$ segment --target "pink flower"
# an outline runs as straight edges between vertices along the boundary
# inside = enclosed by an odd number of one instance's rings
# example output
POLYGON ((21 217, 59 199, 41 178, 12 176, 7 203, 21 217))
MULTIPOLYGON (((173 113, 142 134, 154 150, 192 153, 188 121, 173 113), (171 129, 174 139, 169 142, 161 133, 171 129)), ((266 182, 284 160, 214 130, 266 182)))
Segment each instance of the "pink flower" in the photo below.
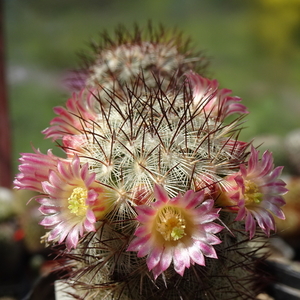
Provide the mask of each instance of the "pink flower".
POLYGON ((219 217, 218 213, 220 209, 213 208, 214 200, 210 199, 204 200, 204 191, 196 192, 189 190, 183 196, 179 194, 177 197, 170 199, 165 191, 161 186, 155 185, 154 190, 154 197, 157 200, 150 205, 145 205, 137 206, 136 209, 138 214, 137 219, 140 223, 135 233, 135 237, 131 242, 127 250, 130 251, 137 251, 137 257, 143 257, 147 255, 146 263, 149 269, 153 272, 155 279, 170 266, 172 261, 176 272, 183 276, 185 268, 189 268, 191 264, 205 265, 205 256, 211 258, 218 258, 213 246, 222 242, 214 235, 224 228, 213 221, 219 217))
POLYGON ((269 236, 271 230, 275 230, 275 222, 272 214, 281 219, 285 219, 284 214, 280 207, 286 204, 282 196, 287 192, 285 184, 279 177, 283 168, 284 167, 277 167, 274 169, 272 154, 268 151, 264 152, 261 160, 259 160, 259 151, 252 147, 247 169, 245 165, 240 165, 240 172, 226 177, 226 180, 231 186, 227 192, 229 198, 229 202, 239 210, 236 219, 238 221, 245 220, 245 230, 249 231, 250 239, 253 237, 256 231, 256 221, 263 231, 269 236))
POLYGON ((40 210, 45 216, 40 224, 51 230, 47 240, 57 240, 59 244, 65 241, 68 249, 75 248, 80 237, 86 232, 95 231, 95 222, 103 217, 111 208, 111 198, 108 189, 103 186, 95 180, 96 173, 89 173, 88 164, 81 166, 78 156, 74 156, 72 161, 64 160, 54 156, 50 151, 45 155, 37 151, 33 154, 22 154, 20 169, 21 173, 17 175, 14 186, 18 189, 27 189, 36 191, 44 194, 35 197, 41 205, 40 210))
POLYGON ((54 111, 58 116, 53 119, 50 123, 51 127, 46 128, 43 132, 46 136, 46 138, 52 138, 52 140, 62 139, 65 135, 75 135, 84 133, 84 128, 88 127, 92 128, 93 122, 96 118, 97 114, 94 107, 96 100, 93 93, 83 89, 79 94, 73 93, 72 97, 68 100, 66 104, 66 108, 62 107, 55 107, 54 111))
POLYGON ((228 89, 218 89, 219 84, 217 80, 210 80, 191 71, 186 74, 187 80, 192 90, 193 96, 193 101, 195 109, 202 110, 210 117, 221 121, 228 116, 235 113, 239 113, 243 114, 248 113, 246 107, 242 104, 240 104, 241 98, 237 97, 229 96, 233 92, 228 89))
POLYGON ((14 187, 17 189, 23 189, 30 190, 38 192, 43 193, 42 182, 48 180, 50 170, 57 170, 57 165, 59 160, 64 160, 52 154, 51 150, 48 150, 47 154, 43 154, 38 150, 34 149, 34 153, 21 153, 21 157, 19 160, 21 163, 19 167, 20 172, 16 177, 14 181, 14 187))
POLYGON ((41 205, 40 210, 45 216, 40 224, 51 230, 47 240, 58 240, 58 243, 65 241, 68 249, 75 248, 80 237, 86 232, 95 231, 94 223, 103 217, 111 208, 111 198, 108 190, 95 180, 96 173, 89 173, 87 163, 81 167, 79 157, 75 156, 70 164, 59 160, 56 170, 51 170, 48 181, 42 182, 42 187, 47 196, 38 198, 38 201, 41 205))

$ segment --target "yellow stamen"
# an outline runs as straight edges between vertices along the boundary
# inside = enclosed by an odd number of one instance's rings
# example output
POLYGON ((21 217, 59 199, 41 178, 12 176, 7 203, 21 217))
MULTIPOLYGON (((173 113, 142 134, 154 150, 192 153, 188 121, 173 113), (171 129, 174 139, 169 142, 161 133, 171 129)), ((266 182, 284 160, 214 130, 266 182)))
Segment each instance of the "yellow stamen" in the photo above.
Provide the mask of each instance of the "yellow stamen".
POLYGON ((245 190, 244 195, 246 203, 247 204, 254 204, 252 203, 259 204, 263 199, 263 195, 260 191, 258 187, 254 182, 249 180, 245 180, 245 190))
POLYGON ((87 189, 85 189, 81 187, 77 187, 75 188, 74 188, 72 193, 70 197, 68 199, 68 204, 69 204, 68 208, 70 209, 71 213, 75 214, 77 216, 82 216, 86 215, 86 212, 88 207, 85 203, 87 196, 87 189))
POLYGON ((180 210, 174 207, 170 206, 166 206, 159 212, 156 221, 156 230, 161 233, 161 234, 166 241, 176 241, 180 239, 185 235, 186 235, 185 230, 186 225, 185 219, 184 219, 180 210))

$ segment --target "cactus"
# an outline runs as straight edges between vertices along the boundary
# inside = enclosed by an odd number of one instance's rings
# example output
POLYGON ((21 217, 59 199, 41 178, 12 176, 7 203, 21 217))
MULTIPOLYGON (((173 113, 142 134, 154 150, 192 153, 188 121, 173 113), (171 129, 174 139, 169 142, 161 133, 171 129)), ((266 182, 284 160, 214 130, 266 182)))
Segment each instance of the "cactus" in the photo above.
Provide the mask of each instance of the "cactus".
POLYGON ((259 248, 248 241, 264 235, 268 237, 275 228, 274 216, 285 219, 281 207, 284 203, 282 196, 286 192, 285 183, 279 178, 282 168, 274 168, 272 154, 266 151, 260 159, 258 150, 249 143, 238 140, 243 117, 248 111, 239 98, 231 95, 231 90, 219 88, 217 80, 208 79, 198 72, 205 72, 203 56, 196 58, 177 35, 167 38, 163 30, 154 32, 149 29, 144 33, 138 28, 132 36, 126 31, 117 31, 116 42, 105 35, 103 45, 93 47, 96 55, 79 74, 84 76, 72 82, 80 82, 79 89, 68 100, 65 107, 57 107, 53 110, 57 115, 43 132, 45 136, 60 144, 65 153, 64 159, 50 153, 42 154, 38 149, 33 153, 22 153, 20 160, 20 171, 15 180, 15 188, 33 190, 40 193, 35 199, 41 204, 40 210, 44 216, 41 223, 48 231, 44 239, 47 244, 54 247, 64 261, 62 269, 68 272, 66 283, 75 288, 77 299, 254 299, 259 291, 259 272, 256 267, 261 258, 257 254, 259 248), (228 115, 234 115, 229 123, 228 115))

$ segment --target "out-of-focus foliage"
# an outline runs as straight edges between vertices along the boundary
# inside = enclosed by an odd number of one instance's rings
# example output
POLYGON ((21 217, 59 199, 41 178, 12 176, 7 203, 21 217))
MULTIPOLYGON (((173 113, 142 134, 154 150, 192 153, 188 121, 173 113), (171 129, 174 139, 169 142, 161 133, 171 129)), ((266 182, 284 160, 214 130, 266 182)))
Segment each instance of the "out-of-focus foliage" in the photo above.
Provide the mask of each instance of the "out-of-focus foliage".
POLYGON ((293 51, 299 51, 300 36, 299 38, 300 30, 300 1, 296 0, 255 0, 257 38, 262 47, 273 59, 281 60, 290 55, 293 55, 293 51))

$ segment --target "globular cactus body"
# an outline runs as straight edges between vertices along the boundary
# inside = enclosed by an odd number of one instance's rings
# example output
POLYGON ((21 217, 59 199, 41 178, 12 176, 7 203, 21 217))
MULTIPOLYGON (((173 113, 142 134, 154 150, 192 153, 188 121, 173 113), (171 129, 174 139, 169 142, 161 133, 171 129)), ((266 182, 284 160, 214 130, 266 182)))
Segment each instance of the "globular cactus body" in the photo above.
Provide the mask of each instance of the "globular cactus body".
POLYGON ((41 193, 38 197, 44 217, 41 224, 50 230, 45 238, 49 244, 65 244, 66 248, 60 253, 65 260, 64 269, 70 270, 67 283, 76 289, 76 296, 82 299, 253 299, 259 291, 256 284, 259 274, 256 269, 257 249, 248 244, 248 240, 261 234, 259 228, 267 235, 275 228, 273 216, 285 218, 280 208, 284 203, 282 196, 286 191, 284 184, 279 178, 281 168, 274 168, 271 154, 267 151, 260 160, 259 152, 247 143, 238 139, 242 118, 247 111, 240 98, 231 96, 231 90, 220 89, 216 80, 210 80, 195 72, 201 69, 203 57, 196 58, 178 42, 179 38, 164 39, 161 31, 147 40, 137 33, 132 37, 118 33, 116 44, 106 37, 106 44, 96 48, 95 60, 87 65, 80 92, 75 92, 64 107, 55 108, 56 116, 44 131, 45 137, 59 140, 66 158, 55 157, 50 151, 44 155, 37 150, 34 154, 22 154, 20 169, 14 184, 18 189, 31 189, 41 193), (241 115, 226 123, 226 117, 233 114, 241 115))

